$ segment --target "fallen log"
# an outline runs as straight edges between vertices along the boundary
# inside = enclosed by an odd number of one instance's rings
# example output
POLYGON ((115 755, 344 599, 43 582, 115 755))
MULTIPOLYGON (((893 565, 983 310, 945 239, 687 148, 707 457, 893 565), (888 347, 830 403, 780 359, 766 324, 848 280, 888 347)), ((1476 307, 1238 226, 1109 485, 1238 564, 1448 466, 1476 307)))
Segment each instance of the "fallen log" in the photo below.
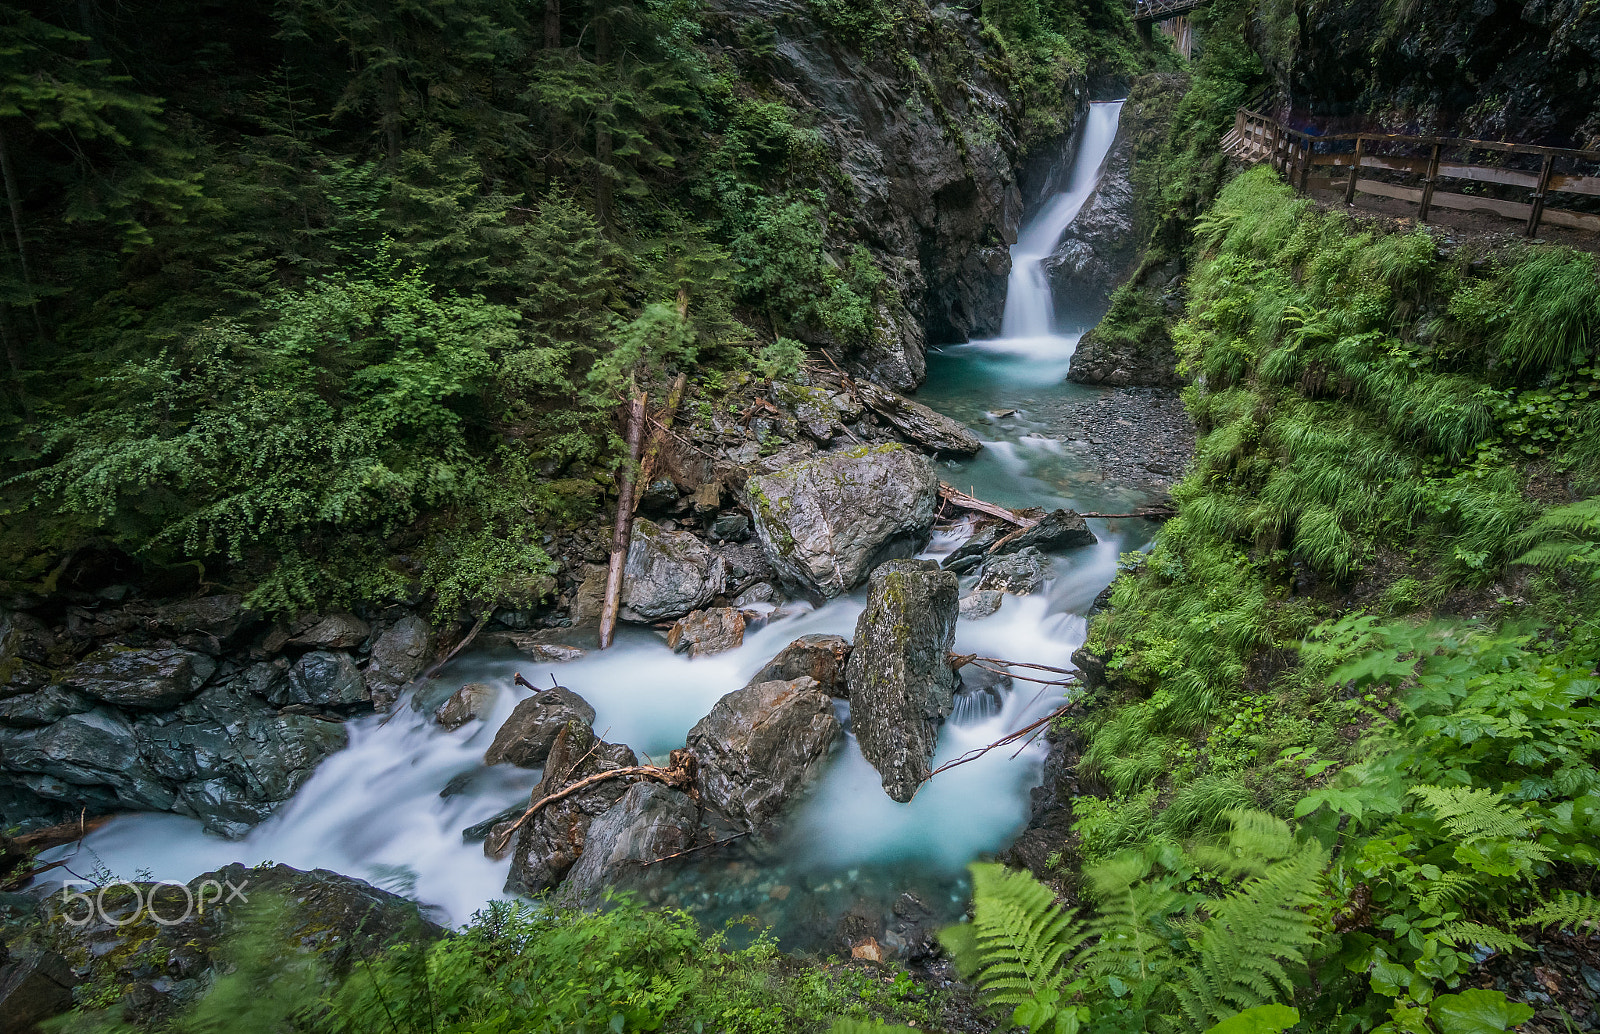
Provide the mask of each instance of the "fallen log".
POLYGON ((1083 512, 1078 515, 1085 518, 1113 519, 1136 518, 1151 520, 1166 520, 1177 516, 1177 512, 1174 506, 1168 505, 1158 505, 1143 508, 1127 513, 1117 513, 1083 512))
POLYGON ((614 635, 625 563, 630 542, 633 517, 635 478, 640 459, 647 395, 642 393, 631 399, 627 429, 628 460, 620 474, 618 500, 608 567, 606 587, 598 635, 598 645, 601 650, 610 648, 614 635))
POLYGON ((491 833, 486 842, 486 851, 498 856, 504 852, 515 832, 543 808, 590 786, 613 778, 641 777, 656 781, 675 789, 692 786, 694 782, 695 756, 684 748, 672 751, 667 766, 645 765, 627 766, 598 773, 578 780, 535 801, 510 825, 497 833, 491 833))
POLYGON ((1019 530, 1024 530, 1036 524, 1037 520, 1024 517, 1012 510, 978 499, 970 494, 964 493, 941 481, 938 491, 940 498, 954 506, 988 515, 1018 526, 1019 530))
MULTIPOLYGON (((666 436, 670 431, 686 387, 687 373, 679 373, 669 393, 663 410, 658 418, 649 418, 654 427, 640 465, 639 483, 648 489, 652 481, 655 466, 666 436)), ((636 492, 632 508, 636 511, 643 493, 636 492)))

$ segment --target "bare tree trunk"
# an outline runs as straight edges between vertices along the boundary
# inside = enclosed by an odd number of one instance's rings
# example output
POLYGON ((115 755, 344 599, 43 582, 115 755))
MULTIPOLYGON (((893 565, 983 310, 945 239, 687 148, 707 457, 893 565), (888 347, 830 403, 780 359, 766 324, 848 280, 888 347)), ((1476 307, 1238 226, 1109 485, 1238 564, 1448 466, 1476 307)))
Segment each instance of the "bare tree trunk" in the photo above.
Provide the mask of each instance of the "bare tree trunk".
POLYGON ((544 45, 545 49, 555 49, 560 46, 561 38, 561 0, 545 0, 543 25, 544 45))
POLYGON ((634 505, 635 475, 640 457, 647 396, 642 392, 631 400, 627 430, 628 460, 620 475, 617 508, 599 631, 599 649, 606 649, 611 645, 614 635, 625 563, 630 544, 634 505))
MULTIPOLYGON (((652 481, 655 465, 667 431, 671 426, 685 390, 687 377, 686 373, 679 373, 670 391, 658 427, 652 431, 641 462, 638 483, 647 491, 652 481)), ((635 491, 634 509, 637 509, 638 501, 643 493, 635 491)))
POLYGON ((20 203, 4 130, 0 128, 0 176, 3 180, 17 251, 23 283, 29 294, 29 304, 38 336, 42 340, 44 334, 36 303, 32 296, 33 285, 25 248, 20 212, 20 203))
MULTIPOLYGON (((612 172, 613 148, 609 119, 611 107, 609 97, 597 112, 595 147, 596 169, 595 193, 597 221, 607 230, 611 229, 613 193, 612 172)), ((596 59, 603 77, 609 78, 612 46, 609 19, 603 12, 595 21, 596 59)))

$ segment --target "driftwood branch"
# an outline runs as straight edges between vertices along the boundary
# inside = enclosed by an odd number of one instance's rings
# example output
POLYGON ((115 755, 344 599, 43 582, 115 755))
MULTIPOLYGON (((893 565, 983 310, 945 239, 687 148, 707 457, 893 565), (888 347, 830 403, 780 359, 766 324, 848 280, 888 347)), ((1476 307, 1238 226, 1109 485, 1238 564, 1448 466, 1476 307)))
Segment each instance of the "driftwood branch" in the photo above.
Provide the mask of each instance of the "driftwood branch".
POLYGON ((1020 515, 1010 509, 978 499, 941 481, 938 491, 939 497, 954 506, 988 515, 1018 526, 1021 531, 1031 527, 1038 521, 1020 515))
POLYGON ((644 867, 729 843, 750 835, 750 831, 744 831, 722 839, 695 846, 670 854, 645 861, 639 864, 644 867))
MULTIPOLYGON (((693 755, 684 750, 674 750, 668 766, 645 765, 627 766, 597 773, 578 780, 535 801, 512 824, 488 837, 487 849, 498 855, 504 851, 514 833, 543 808, 588 787, 610 779, 636 776, 654 780, 674 788, 681 788, 693 782, 693 755)), ((580 757, 579 764, 585 759, 580 757)))
POLYGON ((435 664, 422 676, 424 680, 432 679, 458 654, 471 643, 487 623, 493 611, 485 611, 479 618, 470 631, 435 664))
POLYGON ((633 517, 635 478, 639 463, 646 412, 647 394, 641 393, 631 399, 627 429, 628 460, 619 477, 619 492, 610 553, 605 594, 600 619, 598 645, 601 650, 609 648, 614 636, 625 562, 631 537, 633 517))
POLYGON ((1122 518, 1138 518, 1150 520, 1164 520, 1176 517, 1176 508, 1168 504, 1161 504, 1141 508, 1133 512, 1122 513, 1083 512, 1078 515, 1085 518, 1115 519, 1122 518))
MULTIPOLYGON (((1063 716, 1076 707, 1077 703, 1070 703, 988 745, 970 750, 933 770, 927 778, 931 780, 934 776, 946 771, 977 760, 993 750, 1027 737, 1041 731, 1056 719, 1063 716)), ((1024 743, 1022 750, 1028 745, 1024 743)))

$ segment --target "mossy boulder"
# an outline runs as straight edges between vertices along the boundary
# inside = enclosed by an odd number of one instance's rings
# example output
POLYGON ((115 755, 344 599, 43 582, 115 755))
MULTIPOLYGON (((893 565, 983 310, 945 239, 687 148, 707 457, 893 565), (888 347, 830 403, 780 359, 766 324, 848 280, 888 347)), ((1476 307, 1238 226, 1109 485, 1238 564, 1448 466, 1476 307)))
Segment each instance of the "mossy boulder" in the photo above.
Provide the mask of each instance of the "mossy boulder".
POLYGON ((939 484, 931 461, 896 444, 825 455, 747 480, 746 487, 758 539, 767 558, 784 582, 807 594, 831 599, 861 585, 876 566, 888 560, 916 555, 928 541, 939 484))

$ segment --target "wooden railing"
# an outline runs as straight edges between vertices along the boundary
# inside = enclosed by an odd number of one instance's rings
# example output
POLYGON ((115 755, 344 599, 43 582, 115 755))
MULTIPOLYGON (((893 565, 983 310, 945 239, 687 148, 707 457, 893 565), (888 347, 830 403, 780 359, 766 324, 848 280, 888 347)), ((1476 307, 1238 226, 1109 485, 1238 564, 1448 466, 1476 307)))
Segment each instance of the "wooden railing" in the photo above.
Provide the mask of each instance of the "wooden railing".
POLYGON ((1134 22, 1143 22, 1160 21, 1176 17, 1203 5, 1210 0, 1134 0, 1134 22))
POLYGON ((1600 196, 1600 152, 1470 139, 1363 133, 1313 135, 1292 128, 1267 115, 1240 108, 1233 133, 1249 156, 1270 162, 1301 192, 1319 188, 1341 191, 1349 204, 1357 192, 1417 202, 1419 221, 1426 221, 1434 208, 1487 212, 1525 222, 1525 235, 1534 237, 1543 223, 1600 233, 1600 214, 1552 207, 1547 202, 1556 194, 1600 196), (1530 189, 1527 201, 1437 189, 1444 179, 1530 189), (1400 173, 1416 179, 1415 186, 1362 176, 1366 171, 1400 173))

